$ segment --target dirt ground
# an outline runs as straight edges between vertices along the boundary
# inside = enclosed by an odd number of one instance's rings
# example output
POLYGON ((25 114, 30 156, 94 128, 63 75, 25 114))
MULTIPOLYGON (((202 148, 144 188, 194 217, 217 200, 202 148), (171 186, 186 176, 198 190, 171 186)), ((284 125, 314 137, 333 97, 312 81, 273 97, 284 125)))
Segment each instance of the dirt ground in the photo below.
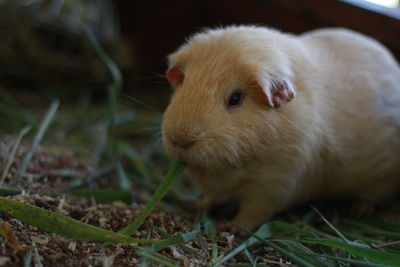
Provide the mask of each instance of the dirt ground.
MULTIPOLYGON (((75 181, 54 174, 61 170, 73 170, 83 175, 90 173, 91 167, 84 161, 64 149, 49 147, 40 147, 32 159, 22 180, 18 181, 14 179, 16 169, 28 146, 23 144, 19 149, 5 181, 5 186, 15 189, 19 188, 22 192, 8 197, 15 200, 33 205, 71 217, 77 220, 116 232, 122 229, 135 219, 140 213, 143 206, 143 202, 140 189, 136 192, 133 203, 127 204, 118 200, 108 204, 100 204, 93 201, 71 197, 58 193, 75 181)), ((146 265, 150 263, 135 253, 144 246, 137 244, 113 244, 105 246, 97 242, 89 242, 77 241, 50 233, 44 232, 32 226, 23 223, 0 211, 0 224, 5 225, 11 225, 10 231, 14 234, 21 248, 13 248, 5 238, 0 237, 0 266, 135 266, 141 263, 146 265)), ((182 212, 159 206, 147 219, 134 237, 146 239, 164 239, 154 228, 159 227, 171 235, 182 234, 193 230, 195 219, 193 215, 187 215, 182 212)), ((202 238, 189 242, 184 245, 174 245, 160 252, 159 256, 181 266, 203 266, 209 261, 211 254, 210 242, 206 242, 206 236, 202 238)), ((278 266, 292 265, 283 259, 273 249, 266 247, 261 247, 252 253, 258 256, 258 263, 266 263, 278 266)), ((219 256, 216 260, 220 259, 240 244, 234 235, 226 232, 217 234, 219 256)), ((0 162, 5 162, 5 158, 9 149, 4 141, 0 146, 0 162)), ((229 264, 244 262, 248 262, 245 256, 241 254, 229 262, 229 264)), ((2 192, 3 197, 8 194, 2 192)))

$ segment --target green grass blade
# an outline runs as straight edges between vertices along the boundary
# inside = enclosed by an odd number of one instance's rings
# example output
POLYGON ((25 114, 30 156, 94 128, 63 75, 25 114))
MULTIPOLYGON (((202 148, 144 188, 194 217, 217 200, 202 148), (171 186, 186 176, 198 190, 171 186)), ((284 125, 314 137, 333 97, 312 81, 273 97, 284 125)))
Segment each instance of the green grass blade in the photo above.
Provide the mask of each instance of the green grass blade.
MULTIPOLYGON (((187 236, 185 236, 179 235, 181 236, 181 240, 180 240, 176 243, 184 252, 197 258, 205 260, 203 256, 201 255, 195 250, 191 248, 185 246, 184 243, 185 243, 194 239, 195 239, 200 232, 200 228, 195 228, 196 230, 186 233, 189 235, 184 234, 182 234, 187 236), (191 235, 194 234, 196 235, 191 235)), ((175 237, 169 234, 161 228, 156 226, 152 225, 152 227, 167 239, 168 239, 175 237)), ((164 249, 160 247, 162 246, 158 246, 158 248, 152 248, 154 249, 158 249, 159 248, 164 249)), ((160 244, 162 243, 161 241, 160 244)))
POLYGON ((267 224, 262 225, 254 235, 258 236, 258 238, 254 237, 251 237, 244 242, 235 249, 225 256, 225 257, 215 264, 215 266, 219 266, 223 263, 232 258, 247 248, 254 245, 259 243, 262 242, 261 240, 272 237, 272 233, 270 227, 271 227, 270 223, 265 223, 267 224))
POLYGON ((340 231, 329 222, 318 210, 312 206, 311 206, 314 210, 323 220, 334 232, 335 234, 343 240, 348 243, 350 243, 351 242, 347 239, 346 238, 340 231))
POLYGON ((124 229, 119 232, 122 234, 127 235, 131 235, 136 232, 141 225, 151 212, 166 194, 172 186, 182 175, 186 167, 187 166, 183 163, 174 162, 167 174, 167 175, 160 185, 156 190, 152 197, 141 213, 138 218, 124 229))
POLYGON ((207 266, 212 266, 212 262, 215 262, 217 257, 218 257, 218 246, 215 240, 216 234, 217 236, 217 231, 216 227, 214 223, 208 216, 207 212, 203 211, 201 215, 200 216, 200 220, 204 228, 204 232, 206 233, 208 239, 213 240, 207 245, 211 246, 211 250, 210 261, 207 266))
POLYGON ((41 258, 37 247, 36 246, 33 250, 35 254, 36 264, 35 262, 35 267, 43 267, 43 264, 41 262, 41 258))
POLYGON ((311 267, 315 266, 313 263, 308 261, 297 255, 297 254, 282 248, 270 241, 264 240, 264 243, 273 248, 281 254, 290 260, 294 262, 300 266, 311 267))
POLYGON ((150 254, 146 252, 142 251, 138 251, 137 254, 151 261, 156 263, 161 264, 164 266, 171 267, 176 267, 179 265, 176 265, 166 260, 161 258, 162 257, 157 257, 156 255, 150 254))
MULTIPOLYGON (((269 238, 276 234, 284 232, 285 233, 291 233, 307 237, 314 237, 316 236, 312 233, 304 230, 292 224, 290 224, 280 221, 276 221, 267 223, 260 227, 260 229, 250 238, 226 256, 220 261, 216 264, 218 265, 228 260, 244 250, 245 249, 257 243, 264 242, 266 238, 269 238)), ((297 256, 289 253, 287 256, 290 257, 300 264, 303 264, 303 266, 309 266, 310 264, 304 260, 297 256)))
POLYGON ((315 254, 310 254, 310 256, 317 257, 319 257, 333 260, 337 262, 344 262, 352 264, 351 266, 374 267, 392 267, 392 265, 388 265, 376 263, 372 263, 364 261, 359 260, 351 259, 340 257, 322 254, 317 254, 313 253, 315 254))
POLYGON ((29 131, 31 128, 29 125, 21 130, 16 139, 11 151, 10 151, 9 155, 7 155, 6 159, 7 159, 3 169, 2 172, 2 174, 0 180, 0 186, 2 185, 7 175, 8 175, 9 169, 14 161, 15 155, 22 139, 29 131))
POLYGON ((120 160, 117 160, 116 163, 116 167, 120 184, 120 188, 121 188, 124 190, 130 190, 131 188, 130 183, 127 176, 125 171, 122 165, 120 160))
MULTIPOLYGON (((270 238, 278 233, 286 232, 287 231, 295 233, 300 233, 305 235, 309 235, 311 234, 293 225, 290 225, 283 222, 278 221, 274 222, 270 222, 263 225, 260 228, 256 233, 252 233, 243 229, 242 229, 253 236, 248 240, 253 240, 252 244, 264 243, 273 248, 290 260, 296 263, 300 266, 315 266, 312 260, 301 257, 296 254, 275 244, 268 240, 266 240, 270 238)), ((229 254, 222 260, 218 264, 226 260, 231 257, 232 257, 241 251, 235 251, 240 248, 243 250, 251 245, 244 244, 248 241, 241 245, 236 249, 229 254), (242 245, 247 245, 243 247, 242 245)))
POLYGON ((256 264, 257 264, 255 259, 253 257, 248 249, 246 248, 244 251, 244 253, 245 255, 252 265, 252 266, 256 266, 256 264))
POLYGON ((83 30, 99 57, 107 67, 111 75, 113 80, 113 84, 109 88, 110 113, 110 117, 109 126, 111 129, 115 123, 115 118, 118 102, 118 98, 122 90, 122 86, 123 82, 122 75, 118 67, 115 63, 106 52, 103 48, 90 28, 86 24, 81 24, 83 30))
POLYGON ((362 246, 356 245, 354 243, 350 244, 343 242, 331 240, 321 239, 306 239, 300 241, 309 244, 317 244, 339 249, 346 251, 359 257, 365 258, 378 263, 398 266, 400 263, 400 254, 394 253, 388 253, 388 252, 362 246))
POLYGON ((21 180, 27 168, 29 163, 32 158, 44 135, 57 110, 59 105, 59 101, 58 100, 54 100, 51 104, 49 109, 41 123, 41 124, 35 137, 32 143, 31 149, 28 152, 23 159, 19 167, 16 172, 15 176, 17 180, 21 180))
POLYGON ((188 242, 198 237, 198 235, 200 232, 200 230, 194 230, 196 231, 189 232, 179 235, 169 237, 165 240, 159 243, 158 243, 143 251, 150 254, 156 252, 157 252, 167 247, 172 245, 183 244, 188 242))
POLYGON ((336 266, 331 262, 315 257, 317 254, 315 253, 310 249, 305 246, 297 240, 273 239, 275 240, 270 240, 270 241, 275 243, 279 243, 285 246, 286 250, 294 253, 301 258, 315 266, 322 266, 326 267, 331 266, 336 266))
POLYGON ((134 167, 142 177, 146 179, 150 179, 151 177, 149 173, 149 171, 146 165, 140 157, 138 152, 132 147, 132 145, 127 142, 125 142, 118 140, 117 146, 122 155, 124 155, 129 158, 132 162, 134 167))
POLYGON ((215 225, 213 221, 209 218, 207 212, 202 212, 201 217, 200 219, 208 238, 210 239, 214 239, 215 238, 217 234, 217 230, 215 225))
POLYGON ((29 250, 24 257, 24 261, 23 266, 26 267, 31 267, 32 265, 32 254, 33 250, 29 250))
POLYGON ((270 222, 270 226, 271 230, 274 234, 275 235, 278 233, 283 233, 281 232, 290 233, 297 234, 297 235, 305 237, 313 238, 317 237, 317 235, 310 231, 307 231, 302 229, 298 227, 293 224, 291 224, 281 221, 272 221, 274 222, 270 222))
POLYGON ((37 227, 42 230, 58 234, 62 236, 77 240, 106 242, 113 243, 132 243, 153 244, 161 242, 157 240, 147 240, 131 238, 131 237, 99 228, 53 212, 31 205, 0 197, 0 211, 4 212, 17 219, 23 222, 37 227))
POLYGON ((394 225, 394 229, 384 230, 374 226, 358 222, 347 220, 343 220, 345 226, 348 226, 345 228, 351 229, 355 229, 352 231, 356 231, 359 233, 370 235, 375 235, 384 236, 388 238, 400 238, 400 233, 399 231, 400 227, 400 223, 398 222, 394 225))

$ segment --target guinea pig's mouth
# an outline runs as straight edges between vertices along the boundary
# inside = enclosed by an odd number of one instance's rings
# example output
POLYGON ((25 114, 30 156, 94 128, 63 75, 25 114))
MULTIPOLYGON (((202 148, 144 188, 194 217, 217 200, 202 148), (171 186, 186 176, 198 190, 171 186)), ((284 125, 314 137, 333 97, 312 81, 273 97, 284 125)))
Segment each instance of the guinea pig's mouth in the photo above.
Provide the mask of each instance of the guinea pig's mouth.
POLYGON ((232 153, 227 153, 223 147, 215 147, 215 144, 213 145, 208 144, 207 140, 198 141, 194 144, 187 147, 178 146, 174 144, 169 140, 164 140, 164 146, 166 151, 169 158, 175 161, 183 162, 191 166, 201 167, 206 168, 210 168, 214 169, 223 166, 230 165, 234 165, 238 163, 238 157, 232 153))
POLYGON ((179 147, 175 145, 170 142, 164 142, 164 146, 166 150, 167 154, 169 158, 175 161, 183 162, 189 165, 196 164, 196 162, 193 156, 191 155, 195 152, 192 151, 196 149, 194 147, 186 148, 179 147))

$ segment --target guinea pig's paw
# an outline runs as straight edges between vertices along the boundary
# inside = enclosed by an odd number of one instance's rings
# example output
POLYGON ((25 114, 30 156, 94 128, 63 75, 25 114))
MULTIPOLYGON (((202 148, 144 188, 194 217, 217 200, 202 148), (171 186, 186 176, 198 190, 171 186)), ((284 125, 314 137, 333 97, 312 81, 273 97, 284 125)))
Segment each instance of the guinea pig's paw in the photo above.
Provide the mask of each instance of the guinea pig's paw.
POLYGON ((358 217, 371 217, 374 213, 375 209, 375 205, 371 203, 364 201, 357 201, 353 203, 352 208, 352 213, 356 215, 358 217))

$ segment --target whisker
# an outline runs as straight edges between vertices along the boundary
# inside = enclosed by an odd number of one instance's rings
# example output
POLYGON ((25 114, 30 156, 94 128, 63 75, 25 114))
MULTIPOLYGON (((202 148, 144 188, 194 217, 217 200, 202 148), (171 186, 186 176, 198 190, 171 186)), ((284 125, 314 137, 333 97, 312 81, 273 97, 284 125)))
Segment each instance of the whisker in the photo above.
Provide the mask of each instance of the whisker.
POLYGON ((161 136, 157 137, 157 138, 154 142, 155 147, 163 146, 162 145, 162 136, 161 136))
POLYGON ((131 96, 129 96, 125 94, 121 95, 129 99, 146 107, 150 110, 151 110, 157 114, 157 115, 161 116, 163 115, 152 107, 137 99, 131 96))
POLYGON ((154 71, 152 71, 150 72, 156 76, 156 77, 165 79, 166 81, 166 79, 165 75, 154 71))

